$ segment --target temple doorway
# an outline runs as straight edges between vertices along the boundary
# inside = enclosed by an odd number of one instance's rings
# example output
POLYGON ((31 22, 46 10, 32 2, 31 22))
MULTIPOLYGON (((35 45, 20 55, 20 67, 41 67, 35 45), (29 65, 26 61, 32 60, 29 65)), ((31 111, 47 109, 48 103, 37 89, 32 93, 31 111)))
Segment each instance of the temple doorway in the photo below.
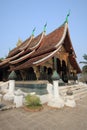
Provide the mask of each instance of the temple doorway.
POLYGON ((62 61, 61 70, 61 75, 62 73, 61 77, 62 75, 62 79, 65 83, 69 83, 68 82, 67 69, 66 63, 63 59, 62 61))
POLYGON ((61 63, 60 59, 57 58, 57 72, 61 77, 61 63))

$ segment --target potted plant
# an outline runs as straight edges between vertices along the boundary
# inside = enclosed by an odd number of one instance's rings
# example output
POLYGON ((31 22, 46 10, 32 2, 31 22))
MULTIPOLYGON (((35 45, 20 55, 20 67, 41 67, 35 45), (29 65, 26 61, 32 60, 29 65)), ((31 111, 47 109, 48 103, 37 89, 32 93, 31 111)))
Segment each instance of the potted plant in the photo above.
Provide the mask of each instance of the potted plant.
POLYGON ((25 105, 24 109, 30 111, 38 111, 42 110, 43 106, 42 105, 39 97, 35 95, 32 95, 28 94, 25 98, 25 105))

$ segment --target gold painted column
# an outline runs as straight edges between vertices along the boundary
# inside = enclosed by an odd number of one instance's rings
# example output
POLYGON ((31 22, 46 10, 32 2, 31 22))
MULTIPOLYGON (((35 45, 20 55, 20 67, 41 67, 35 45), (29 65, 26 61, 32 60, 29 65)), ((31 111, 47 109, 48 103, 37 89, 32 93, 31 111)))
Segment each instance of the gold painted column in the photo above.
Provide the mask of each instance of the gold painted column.
POLYGON ((40 71, 38 67, 39 66, 37 66, 33 67, 33 68, 36 75, 37 81, 39 79, 40 75, 40 71))

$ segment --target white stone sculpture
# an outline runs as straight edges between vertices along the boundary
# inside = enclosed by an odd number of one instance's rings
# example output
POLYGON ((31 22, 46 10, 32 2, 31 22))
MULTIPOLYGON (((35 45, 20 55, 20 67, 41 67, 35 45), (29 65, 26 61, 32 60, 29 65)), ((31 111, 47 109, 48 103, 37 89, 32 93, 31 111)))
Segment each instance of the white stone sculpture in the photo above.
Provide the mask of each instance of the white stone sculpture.
POLYGON ((66 99, 65 105, 71 107, 76 107, 76 103, 73 95, 68 95, 67 94, 66 99))
POLYGON ((71 91, 71 86, 70 89, 69 87, 66 93, 67 94, 66 97, 65 105, 71 107, 75 107, 76 105, 76 104, 74 97, 72 89, 71 91))

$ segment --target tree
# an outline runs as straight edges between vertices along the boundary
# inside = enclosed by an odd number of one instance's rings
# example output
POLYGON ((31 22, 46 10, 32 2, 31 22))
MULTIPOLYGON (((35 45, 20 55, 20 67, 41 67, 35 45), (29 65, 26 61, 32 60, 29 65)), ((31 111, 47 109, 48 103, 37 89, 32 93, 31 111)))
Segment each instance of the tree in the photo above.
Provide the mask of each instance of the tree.
POLYGON ((87 82, 87 54, 84 54, 83 59, 84 57, 84 61, 79 62, 81 63, 85 64, 84 65, 82 68, 81 81, 86 82, 87 82))
POLYGON ((3 56, 1 59, 0 57, 0 61, 4 60, 3 56))
POLYGON ((84 61, 80 62, 81 63, 85 64, 84 65, 82 68, 82 72, 85 73, 87 73, 87 54, 84 54, 83 59, 84 57, 84 61))

